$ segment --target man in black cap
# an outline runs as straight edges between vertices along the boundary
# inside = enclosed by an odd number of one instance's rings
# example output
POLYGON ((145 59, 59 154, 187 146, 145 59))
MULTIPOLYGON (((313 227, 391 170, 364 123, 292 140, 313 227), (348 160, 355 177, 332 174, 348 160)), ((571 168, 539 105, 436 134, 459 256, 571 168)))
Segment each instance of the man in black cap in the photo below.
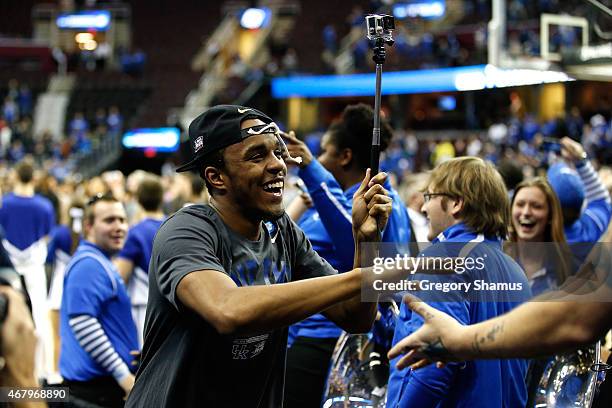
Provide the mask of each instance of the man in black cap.
POLYGON ((360 332, 369 330, 376 312, 376 304, 360 302, 361 279, 369 279, 359 266, 362 253, 359 243, 376 240, 378 229, 385 226, 391 210, 391 200, 382 185, 387 175, 381 173, 371 179, 369 171, 353 199, 353 228, 356 244, 355 269, 340 275, 314 251, 303 233, 285 214, 282 201, 286 168, 285 161, 293 161, 279 135, 279 130, 268 116, 254 109, 240 106, 222 105, 211 108, 193 121, 188 129, 193 158, 177 171, 197 170, 204 180, 211 195, 210 205, 191 205, 177 212, 162 225, 155 239, 150 267, 149 291, 141 365, 127 407, 187 406, 220 407, 282 407, 287 333, 287 326, 320 311, 347 331, 360 332))

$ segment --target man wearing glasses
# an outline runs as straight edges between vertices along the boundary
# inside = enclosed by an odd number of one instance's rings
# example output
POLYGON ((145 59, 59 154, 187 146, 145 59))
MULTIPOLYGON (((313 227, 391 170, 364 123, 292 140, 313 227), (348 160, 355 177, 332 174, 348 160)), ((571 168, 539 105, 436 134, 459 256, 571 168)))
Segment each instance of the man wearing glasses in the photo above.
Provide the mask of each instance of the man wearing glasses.
POLYGON ((75 407, 85 406, 122 407, 126 396, 133 386, 135 369, 134 354, 138 349, 136 328, 131 315, 131 303, 122 279, 109 258, 123 247, 127 231, 126 214, 122 204, 111 195, 97 195, 89 201, 85 210, 84 225, 85 239, 79 245, 66 269, 60 314, 61 330, 60 373, 70 390, 71 402, 75 407))
MULTIPOLYGON (((283 194, 287 161, 298 161, 289 155, 276 126, 269 117, 256 109, 231 105, 220 105, 207 110, 189 125, 189 136, 193 159, 177 171, 196 170, 204 180, 211 196, 210 205, 192 205, 179 210, 163 224, 155 238, 150 267, 149 294, 146 317, 143 355, 135 385, 128 399, 127 407, 195 406, 210 407, 282 407, 287 336, 287 326, 320 311, 350 333, 369 331, 376 312, 376 303, 362 303, 360 297, 361 282, 365 272, 360 267, 361 249, 356 245, 355 269, 340 275, 313 250, 310 242, 284 211, 283 194)), ((387 175, 379 174, 371 179, 369 171, 354 196, 352 219, 354 236, 357 243, 376 240, 379 227, 384 227, 391 211, 391 200, 382 185, 387 175)))
MULTIPOLYGON (((476 323, 504 313, 530 297, 529 287, 523 271, 512 259, 503 253, 501 243, 506 236, 509 219, 509 202, 502 178, 492 165, 474 157, 462 157, 439 164, 430 174, 422 208, 429 221, 429 239, 433 244, 420 255, 425 257, 448 259, 455 263, 454 273, 440 275, 421 273, 413 276, 422 283, 419 295, 433 307, 445 312, 464 324, 476 323), (521 289, 513 293, 501 290, 479 292, 474 288, 478 281, 495 286, 501 283, 521 289), (475 290, 431 291, 432 283, 457 284, 475 290)), ((465 363, 451 363, 442 369, 428 367, 418 371, 399 371, 395 366, 396 361, 392 361, 388 392, 387 407, 517 407, 525 405, 527 394, 524 378, 527 366, 526 361, 516 359, 469 362, 465 363)), ((392 343, 396 343, 423 325, 423 318, 402 304, 392 343)), ((442 349, 444 344, 436 344, 442 349)))

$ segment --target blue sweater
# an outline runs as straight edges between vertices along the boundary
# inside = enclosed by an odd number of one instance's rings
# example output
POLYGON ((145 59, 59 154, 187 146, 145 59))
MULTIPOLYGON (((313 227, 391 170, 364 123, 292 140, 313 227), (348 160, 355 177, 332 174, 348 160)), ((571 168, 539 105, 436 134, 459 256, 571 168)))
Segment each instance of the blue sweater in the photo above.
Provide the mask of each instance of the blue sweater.
MULTIPOLYGON (((440 369, 430 365, 415 372, 409 369, 399 371, 394 368, 397 359, 391 362, 391 372, 388 387, 387 407, 416 407, 420 408, 433 407, 463 407, 467 408, 484 407, 525 407, 527 396, 525 377, 527 366, 526 360, 517 359, 495 360, 481 360, 464 363, 451 363, 440 369)), ((444 293, 444 301, 427 303, 467 325, 483 321, 500 315, 509 311, 519 304, 516 300, 527 301, 530 296, 529 285, 522 269, 508 256, 502 252, 501 241, 486 238, 472 232, 462 223, 446 229, 423 254, 427 256, 466 256, 484 259, 484 268, 479 273, 474 270, 466 270, 462 276, 463 281, 473 282, 480 277, 489 282, 521 283, 522 290, 512 294, 512 299, 491 298, 486 302, 471 301, 457 292, 444 293), (477 243, 466 255, 463 243, 477 243), (461 244, 446 245, 440 242, 461 244)), ((393 345, 422 326, 423 320, 418 314, 414 313, 403 303, 400 309, 400 315, 396 326, 393 345)), ((417 275, 415 279, 437 280, 431 275, 417 275)))

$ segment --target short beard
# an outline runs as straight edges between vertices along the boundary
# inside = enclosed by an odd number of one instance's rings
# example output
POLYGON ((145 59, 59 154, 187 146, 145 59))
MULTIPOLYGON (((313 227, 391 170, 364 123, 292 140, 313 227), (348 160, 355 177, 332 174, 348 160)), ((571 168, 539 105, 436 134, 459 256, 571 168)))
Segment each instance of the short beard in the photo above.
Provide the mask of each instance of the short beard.
POLYGON ((270 221, 274 222, 282 218, 285 213, 284 206, 276 213, 265 211, 255 208, 249 208, 245 210, 247 217, 254 220, 260 220, 266 222, 270 221))
POLYGON ((265 215, 263 217, 263 221, 266 222, 268 221, 275 222, 281 218, 282 218, 285 213, 285 209, 283 208, 277 213, 265 213, 265 215))

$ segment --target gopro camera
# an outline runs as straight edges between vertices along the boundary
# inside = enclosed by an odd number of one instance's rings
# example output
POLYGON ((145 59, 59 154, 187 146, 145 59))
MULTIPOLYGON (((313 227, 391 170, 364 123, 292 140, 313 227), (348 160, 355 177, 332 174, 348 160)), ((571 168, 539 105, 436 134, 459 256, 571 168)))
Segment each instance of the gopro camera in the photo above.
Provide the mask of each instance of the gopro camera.
POLYGON ((387 15, 370 14, 365 17, 366 18, 367 32, 367 37, 369 40, 373 40, 382 39, 386 44, 392 45, 394 42, 392 35, 393 30, 395 29, 394 18, 393 16, 387 15))

